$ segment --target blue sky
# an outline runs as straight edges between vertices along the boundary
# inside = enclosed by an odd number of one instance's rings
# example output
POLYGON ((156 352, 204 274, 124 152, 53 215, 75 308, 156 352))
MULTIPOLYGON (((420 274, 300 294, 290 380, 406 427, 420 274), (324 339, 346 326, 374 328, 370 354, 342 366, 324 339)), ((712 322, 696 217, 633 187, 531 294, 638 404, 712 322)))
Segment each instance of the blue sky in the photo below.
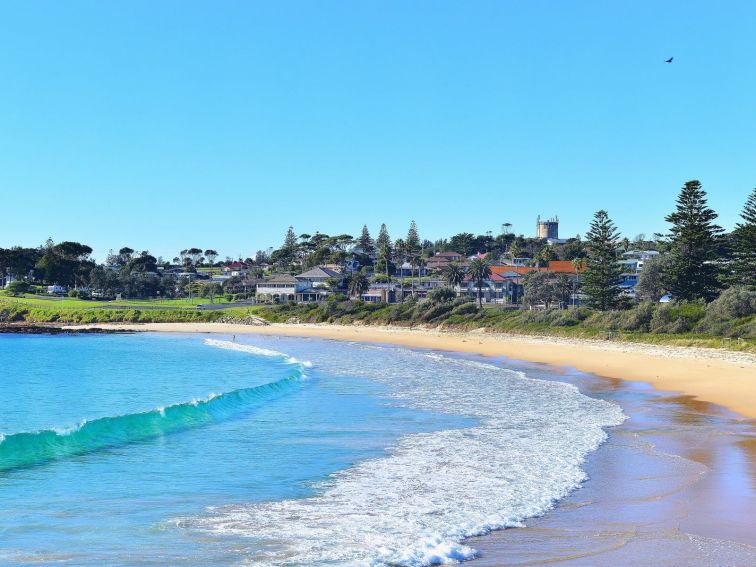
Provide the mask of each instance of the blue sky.
POLYGON ((659 1, 373 2, 152 2, 37 2, 30 0, 0 6, 0 246, 41 244, 46 238, 83 241, 94 247, 97 257, 125 245, 171 258, 182 248, 196 246, 235 256, 280 243, 290 223, 298 232, 357 233, 366 222, 374 234, 384 221, 394 237, 404 234, 411 219, 417 220, 421 236, 432 239, 464 231, 482 233, 510 221, 517 233, 533 234, 536 215, 560 215, 562 237, 585 232, 593 212, 604 207, 626 236, 665 230, 664 218, 685 180, 700 178, 724 227, 732 229, 749 191, 756 185, 756 41, 756 2, 659 1))

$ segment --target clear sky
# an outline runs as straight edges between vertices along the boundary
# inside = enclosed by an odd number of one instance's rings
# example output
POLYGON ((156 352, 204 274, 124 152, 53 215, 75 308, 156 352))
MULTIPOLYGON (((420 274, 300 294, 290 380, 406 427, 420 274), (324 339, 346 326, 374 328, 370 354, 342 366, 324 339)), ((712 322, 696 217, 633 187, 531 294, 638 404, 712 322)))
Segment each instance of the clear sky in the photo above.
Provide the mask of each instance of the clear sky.
POLYGON ((605 208, 626 236, 665 230, 664 217, 685 180, 700 178, 724 227, 731 229, 756 178, 756 2, 666 1, 355 1, 332 2, 48 1, 25 0, 0 5, 0 246, 40 244, 47 238, 88 242, 99 256, 125 245, 173 258, 181 248, 197 246, 233 256, 280 244, 290 223, 297 232, 358 233, 365 222, 375 234, 384 221, 394 237, 405 234, 411 218, 417 221, 421 237, 432 239, 464 231, 482 233, 510 222, 517 233, 533 235, 536 215, 561 217, 561 237, 584 233, 594 210, 605 208))

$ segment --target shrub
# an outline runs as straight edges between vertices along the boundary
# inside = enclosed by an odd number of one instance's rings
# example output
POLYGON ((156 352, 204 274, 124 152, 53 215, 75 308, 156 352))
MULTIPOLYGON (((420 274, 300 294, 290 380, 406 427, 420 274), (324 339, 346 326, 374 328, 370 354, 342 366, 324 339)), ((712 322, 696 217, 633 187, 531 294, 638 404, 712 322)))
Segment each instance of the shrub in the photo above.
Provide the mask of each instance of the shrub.
POLYGON ((446 287, 442 287, 433 290, 427 294, 427 300, 431 303, 451 303, 457 298, 456 293, 453 289, 446 287))
POLYGON ((751 315, 756 314, 756 292, 743 287, 733 287, 726 290, 715 300, 706 306, 706 318, 712 317, 723 319, 731 319, 745 317, 751 315))
POLYGON ((21 295, 28 292, 30 288, 30 286, 27 282, 23 281, 15 281, 8 284, 7 289, 10 295, 21 295))
POLYGON ((453 308, 451 313, 454 315, 464 315, 473 314, 478 312, 479 308, 475 302, 469 300, 453 308))

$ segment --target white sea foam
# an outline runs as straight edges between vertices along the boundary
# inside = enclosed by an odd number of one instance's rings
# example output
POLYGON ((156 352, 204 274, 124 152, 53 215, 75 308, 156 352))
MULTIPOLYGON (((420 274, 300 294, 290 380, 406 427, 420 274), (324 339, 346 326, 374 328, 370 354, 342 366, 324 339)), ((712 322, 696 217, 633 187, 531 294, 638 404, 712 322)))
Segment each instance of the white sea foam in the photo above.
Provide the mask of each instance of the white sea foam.
POLYGON ((473 558, 476 552, 461 542, 466 538, 500 528, 522 526, 525 519, 544 513, 587 478, 581 466, 586 455, 606 439, 603 427, 619 424, 625 418, 618 406, 581 395, 572 385, 526 378, 525 374, 478 362, 387 347, 351 346, 324 353, 317 363, 335 374, 367 376, 388 386, 398 404, 476 418, 474 427, 408 435, 401 439, 386 457, 369 460, 334 475, 317 496, 303 499, 213 508, 199 518, 182 519, 179 525, 208 532, 250 537, 254 551, 244 557, 243 562, 266 565, 394 565, 417 566, 452 563, 473 558))
POLYGON ((289 364, 298 364, 305 367, 311 367, 312 363, 308 361, 301 361, 285 353, 252 345, 238 343, 234 342, 215 339, 205 339, 204 343, 207 345, 229 350, 233 350, 252 354, 262 356, 281 358, 289 364))

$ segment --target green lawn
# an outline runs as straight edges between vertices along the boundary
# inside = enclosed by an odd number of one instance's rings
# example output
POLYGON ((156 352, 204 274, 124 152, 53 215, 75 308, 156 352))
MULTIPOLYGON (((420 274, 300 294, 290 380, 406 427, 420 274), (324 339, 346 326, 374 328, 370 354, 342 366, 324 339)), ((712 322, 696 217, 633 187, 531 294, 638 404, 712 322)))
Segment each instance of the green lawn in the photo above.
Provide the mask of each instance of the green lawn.
MULTIPOLYGON (((31 307, 44 308, 97 309, 109 306, 122 306, 126 308, 153 307, 161 307, 173 309, 181 308, 194 309, 197 304, 210 304, 209 298, 196 297, 190 299, 157 299, 108 301, 84 300, 76 298, 45 296, 28 294, 16 297, 0 292, 0 300, 31 307)), ((226 304, 230 303, 223 297, 215 297, 214 304, 226 304)))

